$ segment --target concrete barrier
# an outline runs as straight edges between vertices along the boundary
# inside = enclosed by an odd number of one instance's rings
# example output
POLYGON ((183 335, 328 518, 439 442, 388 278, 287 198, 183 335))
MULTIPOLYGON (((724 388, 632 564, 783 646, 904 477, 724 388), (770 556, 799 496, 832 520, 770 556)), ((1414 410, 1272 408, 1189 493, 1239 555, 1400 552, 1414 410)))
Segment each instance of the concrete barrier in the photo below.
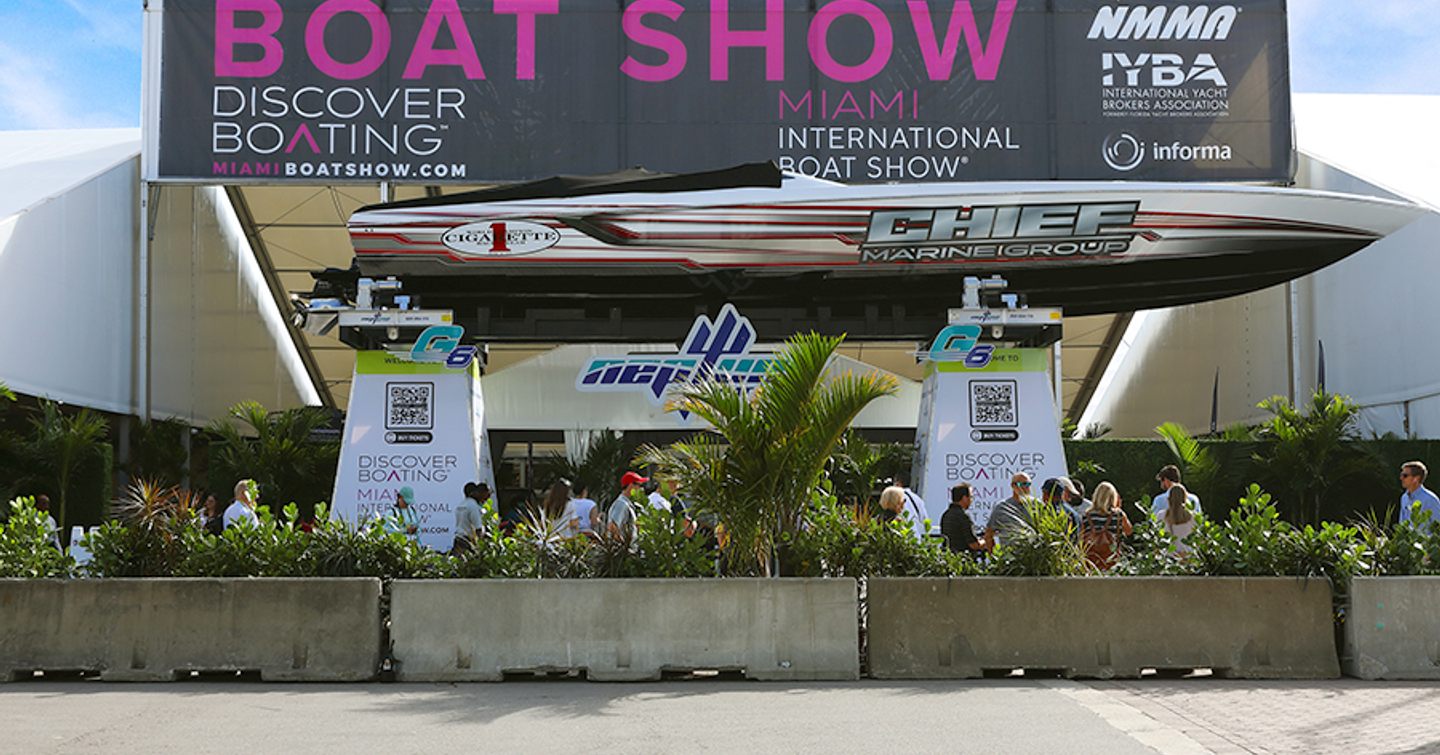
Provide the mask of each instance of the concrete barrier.
POLYGON ((1440 680, 1440 577, 1356 577, 1351 582, 1345 622, 1343 664, 1345 674, 1363 679, 1410 680, 1440 680))
POLYGON ((1137 678, 1143 669, 1212 669, 1216 675, 1240 678, 1313 679, 1340 676, 1333 629, 1331 587, 1328 581, 1275 578, 1100 577, 1096 578, 959 578, 871 579, 868 583, 868 651, 871 676, 892 679, 972 678, 991 670, 1035 669, 1056 670, 1068 677, 1137 678))
POLYGON ((856 582, 850 579, 601 580, 482 580, 396 581, 392 587, 391 634, 398 678, 403 681, 500 681, 507 672, 584 670, 591 681, 658 680, 664 671, 742 670, 748 678, 770 680, 842 680, 858 678, 858 623, 856 582))
POLYGON ((257 670, 266 681, 362 681, 376 677, 381 653, 380 584, 376 579, 266 579, 241 579, 0 580, 0 679, 24 678, 36 670, 98 672, 102 680, 163 681, 191 671, 257 670))

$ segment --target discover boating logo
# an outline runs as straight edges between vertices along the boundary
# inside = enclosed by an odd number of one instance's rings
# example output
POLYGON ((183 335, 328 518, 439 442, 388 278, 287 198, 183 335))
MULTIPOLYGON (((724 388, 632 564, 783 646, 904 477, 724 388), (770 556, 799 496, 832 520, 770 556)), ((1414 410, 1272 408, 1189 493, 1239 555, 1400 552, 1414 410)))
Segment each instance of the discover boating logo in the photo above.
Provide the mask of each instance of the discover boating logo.
POLYGON ((559 231, 541 223, 520 220, 474 222, 453 228, 441 235, 441 242, 448 248, 465 256, 476 257, 510 257, 531 254, 550 248, 560 241, 561 235, 559 231))

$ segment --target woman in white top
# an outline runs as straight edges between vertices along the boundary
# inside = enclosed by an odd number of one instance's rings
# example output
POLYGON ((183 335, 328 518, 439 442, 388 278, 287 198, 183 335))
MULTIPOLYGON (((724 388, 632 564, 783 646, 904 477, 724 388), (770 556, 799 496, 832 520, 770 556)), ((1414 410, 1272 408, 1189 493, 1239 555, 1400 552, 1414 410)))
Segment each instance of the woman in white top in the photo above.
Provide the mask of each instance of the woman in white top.
POLYGON ((1168 492, 1167 507, 1163 515, 1164 526, 1172 538, 1172 546, 1175 552, 1185 556, 1193 550, 1188 543, 1188 537, 1195 531, 1196 519, 1188 505, 1188 491, 1179 483, 1173 485, 1168 492))
POLYGON ((583 482, 577 481, 573 487, 574 498, 568 501, 562 519, 566 526, 566 536, 571 538, 581 535, 594 536, 594 529, 592 516, 597 506, 596 502, 588 497, 587 485, 583 482))

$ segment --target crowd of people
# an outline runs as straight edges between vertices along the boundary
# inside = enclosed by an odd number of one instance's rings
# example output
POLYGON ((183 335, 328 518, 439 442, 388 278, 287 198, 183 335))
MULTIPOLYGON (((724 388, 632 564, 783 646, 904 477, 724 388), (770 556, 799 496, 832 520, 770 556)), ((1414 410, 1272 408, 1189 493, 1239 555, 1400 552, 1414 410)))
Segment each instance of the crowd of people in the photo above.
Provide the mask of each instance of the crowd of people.
MULTIPOLYGON (((638 542, 638 519, 647 512, 659 512, 678 520, 686 536, 714 532, 716 523, 713 517, 690 511, 682 495, 678 481, 650 479, 632 470, 621 475, 619 495, 606 506, 590 498, 588 482, 561 480, 554 481, 536 506, 515 506, 503 511, 498 508, 489 486, 484 483, 466 483, 463 489, 464 499, 455 509, 453 554, 467 553, 490 526, 498 527, 502 533, 511 534, 519 523, 526 522, 542 530, 547 537, 563 539, 611 537, 622 538, 632 550, 638 542)), ((405 496, 402 490, 396 501, 405 496)))
MULTIPOLYGON (((1082 482, 1066 476, 1045 479, 1037 497, 1032 490, 1033 480, 1027 473, 1016 473, 1010 480, 1011 495, 994 506, 983 527, 977 526, 968 513, 973 501, 973 487, 967 483, 950 488, 950 504, 939 521, 939 535, 951 551, 983 558, 999 544, 1036 530, 1034 518, 1050 510, 1063 517, 1071 534, 1083 548, 1088 561, 1097 568, 1108 569, 1115 561, 1122 538, 1132 534, 1134 525, 1123 507, 1123 501, 1116 487, 1108 481, 1096 486, 1093 497, 1087 497, 1082 482)), ((1161 469, 1155 478, 1161 490, 1147 508, 1153 519, 1171 535, 1174 549, 1181 554, 1189 553, 1188 539, 1194 531, 1201 510, 1199 498, 1181 484, 1179 469, 1172 464, 1161 469)), ((882 493, 882 507, 887 496, 892 499, 913 494, 898 485, 882 493)), ((917 521, 923 508, 917 507, 914 516, 917 521)), ((917 525, 917 533, 923 535, 923 525, 917 525)))
MULTIPOLYGON (((982 558, 999 544, 1035 529, 1034 516, 1049 509, 1064 515, 1069 521, 1069 529, 1082 547, 1088 561, 1098 569, 1108 569, 1115 563, 1121 540, 1135 530, 1116 487, 1108 481, 1097 485, 1092 499, 1086 497, 1082 482, 1064 476, 1044 480, 1039 497, 1032 494, 1032 478, 1021 472, 1011 478, 1011 496, 995 506, 983 528, 977 527, 967 513, 973 502, 973 490, 970 484, 960 484, 950 489, 950 505, 939 520, 940 536, 951 551, 982 558)), ((1199 497, 1183 485, 1179 468, 1168 464, 1155 475, 1160 492, 1142 510, 1171 536, 1172 550, 1183 557, 1192 551, 1190 540, 1203 514, 1199 497)), ((1423 486, 1429 471, 1421 461, 1403 463, 1399 480, 1404 489, 1399 502, 1399 520, 1409 522, 1421 512, 1426 512, 1431 521, 1440 522, 1440 497, 1423 486)), ((903 503, 914 495, 899 482, 882 493, 881 505, 892 517, 909 516, 915 524, 917 536, 926 536, 921 522, 923 504, 906 509, 903 503)))
MULTIPOLYGON (((620 480, 620 494, 606 506, 591 498, 585 481, 556 480, 537 507, 500 511, 487 483, 465 483, 462 500, 454 508, 454 554, 468 553, 488 527, 495 526, 509 534, 521 521, 544 522, 552 537, 566 538, 610 536, 623 539, 634 549, 637 539, 637 518, 645 511, 665 512, 680 522, 686 536, 704 533, 712 543, 723 529, 712 513, 689 511, 676 480, 653 480, 633 471, 625 471, 620 480)), ((950 551, 984 559, 997 546, 1036 529, 1034 518, 1049 511, 1066 518, 1069 530, 1093 566, 1108 570, 1115 562, 1122 539, 1135 530, 1117 488, 1109 482, 1100 482, 1089 498, 1081 481, 1066 476, 1044 479, 1037 497, 1030 474, 1016 473, 1010 480, 1011 495, 994 506, 982 527, 968 513, 974 501, 974 487, 966 482, 949 489, 950 502, 938 524, 938 536, 950 551)), ((1203 515, 1199 497, 1183 485, 1179 468, 1168 464, 1155 475, 1159 491, 1141 510, 1171 536, 1173 551, 1183 556, 1191 551, 1190 539, 1203 515)), ((232 501, 223 507, 213 494, 205 496, 200 519, 205 530, 217 536, 232 527, 258 523, 259 488, 254 480, 236 482, 232 501)), ((883 522, 902 521, 918 540, 932 537, 925 503, 902 476, 880 491, 879 516, 883 522)), ((1440 497, 1424 486, 1429 470, 1421 461, 1407 461, 1400 468, 1399 520, 1410 521, 1423 510, 1431 521, 1440 522, 1440 497)), ((393 507, 381 519, 383 529, 418 541, 421 521, 412 487, 397 490, 393 507)), ((37 495, 34 507, 45 516, 47 537, 60 548, 60 537, 47 495, 37 495)), ((297 526, 308 531, 315 523, 307 520, 297 526)))
MULTIPOLYGON (((1069 531, 1093 567, 1104 570, 1114 565, 1123 539, 1133 534, 1134 525, 1114 484, 1101 481, 1089 498, 1082 482, 1067 476, 1045 479, 1035 495, 1031 475, 1017 472, 1010 480, 1011 496, 995 505, 982 527, 971 519, 969 511, 975 499, 972 485, 963 483, 950 488, 950 504, 939 519, 938 536, 950 551, 984 559, 995 547, 1036 529, 1034 518, 1048 511, 1064 517, 1069 531)), ((453 554, 467 553, 489 525, 509 533, 520 521, 545 522, 550 536, 564 538, 609 536, 623 539, 633 550, 637 541, 637 519, 648 511, 664 512, 682 522, 687 537, 703 531, 713 538, 719 528, 714 516, 689 511, 676 480, 653 480, 634 471, 625 471, 620 480, 620 493, 607 506, 590 498, 586 482, 559 480, 552 484, 537 507, 500 512, 488 484, 465 483, 463 500, 455 508, 453 554)), ((1173 551, 1182 556, 1191 552, 1190 539, 1203 515, 1199 497, 1182 483, 1179 467, 1167 464, 1154 477, 1160 492, 1138 509, 1170 535, 1173 551)), ((917 540, 931 537, 925 503, 902 475, 881 491, 879 518, 885 522, 902 521, 917 540)), ((1400 499, 1401 519, 1407 521, 1422 508, 1440 522, 1440 499, 1423 485, 1428 471, 1423 463, 1416 461, 1403 464, 1399 478, 1405 491, 1400 499)), ((408 486, 397 492, 394 508, 383 518, 386 530, 418 539, 419 521, 414 508, 414 492, 408 486)), ((236 486, 236 501, 225 511, 224 526, 247 516, 254 519, 254 484, 245 480, 236 486)))

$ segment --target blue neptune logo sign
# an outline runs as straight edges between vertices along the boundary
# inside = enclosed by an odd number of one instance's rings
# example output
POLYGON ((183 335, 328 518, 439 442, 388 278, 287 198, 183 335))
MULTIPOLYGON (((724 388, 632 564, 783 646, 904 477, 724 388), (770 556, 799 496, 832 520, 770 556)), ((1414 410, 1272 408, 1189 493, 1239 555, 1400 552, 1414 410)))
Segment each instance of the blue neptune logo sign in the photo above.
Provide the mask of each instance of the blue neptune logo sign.
POLYGON ((950 325, 940 331, 926 356, 931 361, 962 361, 967 368, 976 369, 984 368, 990 363, 994 350, 993 345, 979 343, 983 326, 971 324, 950 325))
POLYGON ((469 367, 478 352, 477 347, 460 343, 465 333, 461 325, 432 325, 424 330, 408 353, 409 361, 420 363, 443 363, 447 368, 464 369, 469 367))
POLYGON ((698 317, 677 353, 639 353, 610 357, 593 357, 582 369, 576 379, 576 389, 583 392, 644 392, 653 404, 660 405, 669 387, 703 377, 712 377, 730 383, 740 390, 749 390, 759 385, 774 359, 773 354, 749 352, 756 339, 756 332, 748 319, 739 315, 733 305, 726 304, 714 322, 704 315, 698 317))

